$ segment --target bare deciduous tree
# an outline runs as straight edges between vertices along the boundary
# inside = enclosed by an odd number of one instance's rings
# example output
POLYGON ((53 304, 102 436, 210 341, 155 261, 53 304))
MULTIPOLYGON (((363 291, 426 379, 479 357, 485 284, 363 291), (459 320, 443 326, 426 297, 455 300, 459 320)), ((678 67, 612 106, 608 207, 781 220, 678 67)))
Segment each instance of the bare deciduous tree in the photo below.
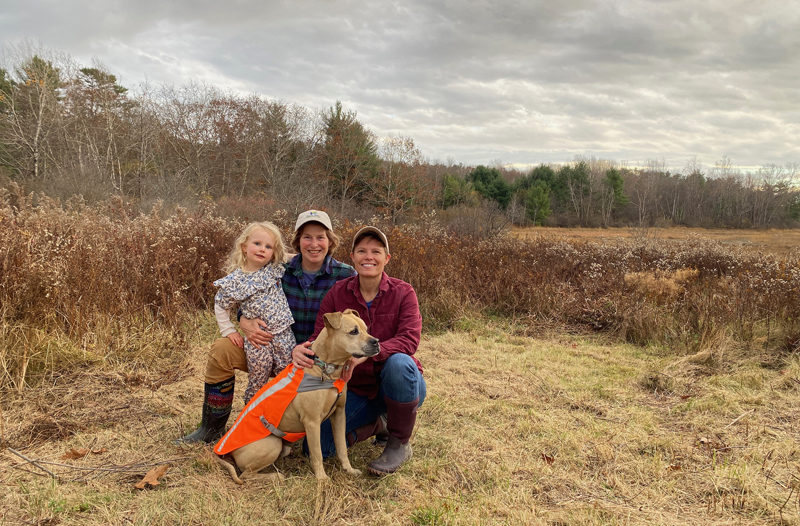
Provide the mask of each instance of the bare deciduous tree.
POLYGON ((7 155, 4 162, 10 165, 16 172, 32 179, 38 183, 44 182, 49 175, 46 167, 48 161, 56 162, 52 141, 57 141, 62 123, 62 115, 60 104, 63 92, 62 71, 55 59, 39 49, 35 53, 28 49, 16 49, 14 51, 20 62, 13 67, 13 74, 8 76, 4 82, 2 96, 5 110, 2 115, 3 122, 0 126, 0 141, 4 144, 7 155))
POLYGON ((385 211, 394 225, 398 218, 409 211, 422 200, 422 196, 427 193, 427 185, 424 177, 425 173, 421 160, 421 153, 410 137, 392 137, 383 139, 381 146, 380 153, 383 160, 382 166, 377 176, 369 181, 370 199, 379 209, 385 211))

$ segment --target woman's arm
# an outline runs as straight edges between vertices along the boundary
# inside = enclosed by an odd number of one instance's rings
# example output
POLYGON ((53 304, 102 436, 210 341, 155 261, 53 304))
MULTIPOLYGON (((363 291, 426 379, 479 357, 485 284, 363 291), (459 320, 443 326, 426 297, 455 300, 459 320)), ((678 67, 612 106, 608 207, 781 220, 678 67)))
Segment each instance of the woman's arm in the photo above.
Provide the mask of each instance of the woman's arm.
POLYGON ((397 315, 397 329, 394 336, 380 341, 380 352, 374 359, 379 362, 385 361, 392 354, 401 353, 409 355, 414 355, 418 347, 421 338, 422 320, 416 293, 412 287, 408 285, 400 303, 397 315))

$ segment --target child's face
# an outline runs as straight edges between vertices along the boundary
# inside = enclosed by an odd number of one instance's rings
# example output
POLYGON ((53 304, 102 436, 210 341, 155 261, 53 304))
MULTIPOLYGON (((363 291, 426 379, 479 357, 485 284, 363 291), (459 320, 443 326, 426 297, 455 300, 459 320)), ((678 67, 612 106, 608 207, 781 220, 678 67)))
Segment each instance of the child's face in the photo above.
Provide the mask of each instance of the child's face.
POLYGON ((272 234, 265 230, 260 229, 253 232, 242 247, 245 255, 245 261, 244 270, 249 271, 254 271, 259 269, 272 261, 274 254, 275 239, 272 234))

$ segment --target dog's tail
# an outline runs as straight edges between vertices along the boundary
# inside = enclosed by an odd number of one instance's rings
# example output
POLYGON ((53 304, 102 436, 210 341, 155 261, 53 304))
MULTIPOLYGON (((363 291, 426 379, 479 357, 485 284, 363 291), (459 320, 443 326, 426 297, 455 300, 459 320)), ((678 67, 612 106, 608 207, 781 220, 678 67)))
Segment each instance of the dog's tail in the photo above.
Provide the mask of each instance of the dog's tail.
POLYGON ((225 469, 226 469, 232 478, 237 484, 242 485, 244 484, 243 480, 238 476, 236 466, 232 463, 221 457, 215 454, 214 456, 219 464, 225 469))

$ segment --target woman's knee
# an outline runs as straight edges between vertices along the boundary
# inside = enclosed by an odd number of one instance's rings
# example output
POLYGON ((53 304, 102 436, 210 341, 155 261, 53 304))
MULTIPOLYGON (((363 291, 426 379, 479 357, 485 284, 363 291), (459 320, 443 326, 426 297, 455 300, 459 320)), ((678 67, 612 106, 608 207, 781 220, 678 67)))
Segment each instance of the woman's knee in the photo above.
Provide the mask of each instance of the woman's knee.
POLYGON ((414 360, 410 356, 403 354, 394 354, 387 359, 381 372, 381 389, 384 395, 393 400, 399 402, 410 402, 424 396, 423 392, 424 388, 422 384, 423 380, 414 360))
POLYGON ((212 343, 205 371, 205 381, 208 383, 216 383, 227 379, 234 375, 234 370, 248 371, 246 356, 244 350, 236 345, 227 338, 219 338, 212 343))

